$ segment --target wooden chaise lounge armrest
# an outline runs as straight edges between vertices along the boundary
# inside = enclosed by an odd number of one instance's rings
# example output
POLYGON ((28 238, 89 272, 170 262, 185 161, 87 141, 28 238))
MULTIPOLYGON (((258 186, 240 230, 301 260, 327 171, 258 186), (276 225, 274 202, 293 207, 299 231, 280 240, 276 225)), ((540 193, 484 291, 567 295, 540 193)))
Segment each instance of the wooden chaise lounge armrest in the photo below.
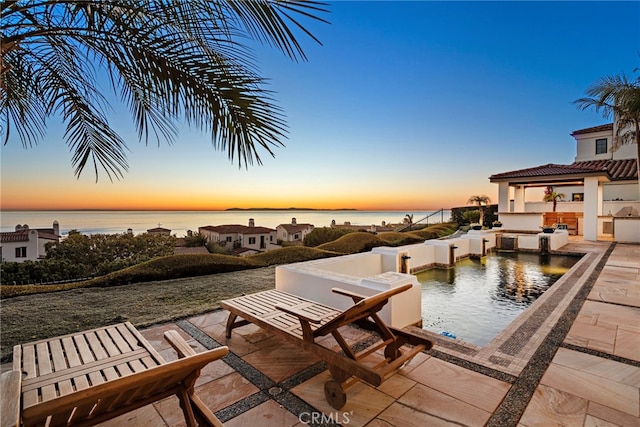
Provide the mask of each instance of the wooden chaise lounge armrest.
MULTIPOLYGON (((164 333, 164 336, 167 341, 174 349, 177 353, 179 358, 182 358, 194 355, 198 353, 179 335, 179 333, 175 330, 169 330, 164 333)), ((220 358, 225 356, 228 352, 228 347, 222 346, 216 349, 217 353, 220 358)))
POLYGON ((380 299, 382 300, 390 298, 390 297, 403 292, 411 288, 412 284, 409 283, 404 285, 392 288, 373 295, 369 297, 345 289, 339 288, 332 288, 332 292, 342 295, 346 296, 351 297, 356 304, 361 301, 368 298, 373 299, 380 299))
POLYGON ((1 427, 16 427, 20 425, 20 400, 21 392, 22 372, 14 370, 3 373, 0 378, 0 392, 1 406, 0 404, 1 427))
POLYGON ((280 310, 295 316, 310 323, 318 324, 322 322, 322 317, 314 316, 307 312, 305 312, 294 306, 276 305, 276 309, 280 310))
POLYGON ((332 288, 332 292, 342 295, 350 297, 354 299, 354 302, 357 302, 361 300, 366 298, 366 296, 347 290, 340 288, 332 288))

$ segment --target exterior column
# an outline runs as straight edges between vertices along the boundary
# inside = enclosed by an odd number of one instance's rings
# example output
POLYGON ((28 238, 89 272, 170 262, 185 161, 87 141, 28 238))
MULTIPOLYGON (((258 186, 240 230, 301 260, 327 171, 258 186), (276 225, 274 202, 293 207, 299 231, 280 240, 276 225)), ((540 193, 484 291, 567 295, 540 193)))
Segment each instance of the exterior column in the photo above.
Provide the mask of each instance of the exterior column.
POLYGON ((515 186, 514 207, 514 212, 525 212, 525 187, 523 186, 517 186, 516 188, 515 186))
POLYGON ((597 230, 598 216, 602 209, 602 191, 597 177, 586 177, 584 180, 584 225, 583 236, 584 240, 595 241, 597 240, 597 230))
POLYGON ((508 182, 500 182, 498 190, 498 212, 510 212, 510 205, 509 200, 510 202, 509 193, 510 187, 508 182))

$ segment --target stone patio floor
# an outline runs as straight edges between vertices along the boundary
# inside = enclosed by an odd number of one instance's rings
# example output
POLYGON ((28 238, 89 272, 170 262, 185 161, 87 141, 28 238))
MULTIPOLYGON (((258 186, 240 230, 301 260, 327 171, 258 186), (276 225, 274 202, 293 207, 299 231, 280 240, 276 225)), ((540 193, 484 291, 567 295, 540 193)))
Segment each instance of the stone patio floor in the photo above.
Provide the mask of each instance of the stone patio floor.
MULTIPOLYGON (((547 299, 535 304, 502 334, 483 349, 433 335, 436 343, 432 350, 420 354, 378 388, 359 382, 347 389, 347 404, 337 412, 324 399, 323 386, 329 375, 323 362, 313 355, 252 325, 236 328, 229 340, 224 335, 227 312, 219 310, 195 317, 142 330, 143 334, 168 361, 177 357, 162 336, 165 330, 176 329, 198 351, 226 344, 232 352, 204 369, 198 382, 197 393, 227 426, 280 426, 335 425, 376 427, 401 426, 532 426, 536 425, 595 426, 640 426, 640 245, 574 240, 562 250, 587 254, 559 286, 555 295, 548 291, 542 296, 547 299)), ((184 421, 176 398, 171 398, 143 408, 106 423, 101 426, 183 426, 184 421)), ((344 333, 353 343, 366 339, 368 332, 354 327, 344 333)))
MULTIPOLYGON (((226 344, 231 352, 223 359, 212 363, 203 370, 197 384, 197 393, 228 427, 330 425, 379 427, 398 426, 532 426, 536 425, 593 426, 640 426, 640 245, 573 240, 561 250, 587 254, 578 264, 505 331, 483 349, 433 334, 435 345, 432 350, 420 354, 378 388, 359 382, 347 389, 347 404, 337 412, 324 399, 323 386, 329 375, 323 362, 313 355, 252 325, 235 329, 229 340, 224 335, 227 312, 220 310, 172 323, 159 325, 140 331, 167 361, 176 359, 175 353, 163 339, 164 330, 175 329, 198 351, 226 344)), ((176 398, 170 398, 124 415, 100 426, 183 426, 184 421, 176 398)), ((368 332, 355 327, 343 331, 350 341, 356 343, 367 338, 368 332)))

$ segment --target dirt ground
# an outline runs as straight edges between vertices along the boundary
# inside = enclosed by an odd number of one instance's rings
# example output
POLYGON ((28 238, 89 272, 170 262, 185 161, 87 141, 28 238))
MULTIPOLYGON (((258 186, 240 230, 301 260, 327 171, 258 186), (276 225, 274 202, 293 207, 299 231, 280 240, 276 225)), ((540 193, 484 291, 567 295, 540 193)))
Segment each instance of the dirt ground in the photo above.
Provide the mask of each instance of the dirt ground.
POLYGON ((203 313, 218 308, 218 301, 245 293, 251 293, 275 287, 275 266, 257 269, 190 278, 143 283, 109 288, 87 288, 43 294, 30 295, 7 299, 0 302, 0 334, 1 362, 8 362, 12 356, 12 347, 16 344, 62 335, 129 320, 137 327, 145 327, 203 313))

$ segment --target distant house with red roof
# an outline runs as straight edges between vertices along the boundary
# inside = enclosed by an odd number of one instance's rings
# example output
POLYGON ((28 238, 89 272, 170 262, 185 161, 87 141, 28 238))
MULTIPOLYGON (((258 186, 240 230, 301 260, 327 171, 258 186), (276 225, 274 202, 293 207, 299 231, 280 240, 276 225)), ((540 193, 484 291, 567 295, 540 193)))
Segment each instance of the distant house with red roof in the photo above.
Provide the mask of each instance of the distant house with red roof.
POLYGON ((55 242, 59 242, 60 238, 59 225, 57 221, 54 221, 52 228, 30 228, 27 224, 21 225, 16 225, 14 232, 4 232, 0 233, 0 256, 3 262, 23 262, 27 260, 36 261, 46 257, 46 251, 45 247, 46 243, 55 242))
POLYGON ((288 242, 299 242, 303 240, 306 235, 310 233, 314 229, 314 225, 305 223, 298 224, 296 218, 292 218, 291 223, 289 224, 281 224, 276 227, 277 237, 278 240, 288 242))
POLYGON ((504 228, 518 230, 536 230, 550 218, 557 222, 564 222, 563 217, 574 221, 574 234, 582 235, 585 240, 611 239, 628 242, 640 242, 640 219, 623 213, 640 211, 640 189, 638 175, 637 144, 628 144, 614 147, 614 123, 577 130, 570 134, 576 139, 576 160, 569 165, 551 163, 534 167, 494 174, 489 177, 490 182, 498 184, 498 214, 504 228), (541 200, 537 202, 526 200, 526 191, 541 187, 551 187, 553 192, 564 195, 557 203, 557 212, 551 212, 552 205, 541 200))
POLYGON ((248 226, 235 224, 229 225, 209 226, 198 227, 198 232, 202 235, 206 237, 209 242, 213 242, 225 247, 229 247, 237 250, 242 248, 260 252, 269 250, 279 248, 277 244, 276 230, 267 227, 255 226, 254 220, 250 218, 248 226))

